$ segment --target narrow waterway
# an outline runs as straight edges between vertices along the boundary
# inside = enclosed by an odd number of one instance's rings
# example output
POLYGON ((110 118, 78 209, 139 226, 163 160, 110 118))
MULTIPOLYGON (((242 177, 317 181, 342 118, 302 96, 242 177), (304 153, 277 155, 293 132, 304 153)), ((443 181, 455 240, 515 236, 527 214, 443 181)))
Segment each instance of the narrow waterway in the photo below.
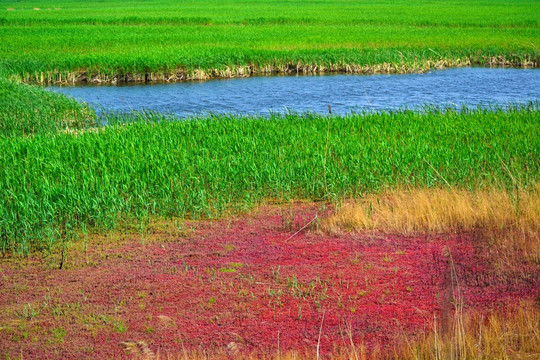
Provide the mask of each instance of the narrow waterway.
POLYGON ((457 68, 430 72, 423 74, 383 75, 334 75, 312 76, 281 76, 241 78, 195 82, 150 84, 104 85, 88 85, 53 87, 48 88, 69 95, 93 105, 99 110, 128 112, 146 109, 183 116, 211 113, 256 114, 264 115, 273 112, 307 112, 328 113, 328 104, 334 113, 341 113, 398 109, 403 108, 418 108, 427 104, 443 106, 482 106, 514 104, 540 100, 540 69, 491 68, 457 68))

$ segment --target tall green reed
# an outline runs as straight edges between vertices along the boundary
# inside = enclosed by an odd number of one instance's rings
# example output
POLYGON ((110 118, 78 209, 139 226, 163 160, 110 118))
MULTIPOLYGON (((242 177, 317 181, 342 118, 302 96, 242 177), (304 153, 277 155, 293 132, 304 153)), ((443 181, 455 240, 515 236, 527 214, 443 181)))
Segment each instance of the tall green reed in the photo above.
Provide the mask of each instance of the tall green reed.
POLYGON ((123 223, 142 223, 152 217, 211 218, 232 212, 245 211, 265 201, 285 201, 292 199, 331 201, 344 197, 358 196, 385 188, 450 186, 464 188, 495 186, 536 186, 540 176, 540 113, 537 104, 503 109, 448 110, 428 109, 423 112, 403 111, 328 117, 310 114, 273 115, 269 118, 220 116, 179 121, 160 114, 128 115, 110 115, 109 122, 114 125, 97 130, 74 133, 51 133, 32 137, 0 138, 0 248, 2 252, 44 250, 53 247, 59 240, 84 226, 97 229, 111 229, 123 223))
POLYGON ((0 136, 14 137, 13 136, 41 134, 66 129, 81 129, 95 124, 95 114, 93 110, 80 104, 76 101, 59 94, 47 91, 40 88, 22 84, 18 84, 0 78, 0 136))

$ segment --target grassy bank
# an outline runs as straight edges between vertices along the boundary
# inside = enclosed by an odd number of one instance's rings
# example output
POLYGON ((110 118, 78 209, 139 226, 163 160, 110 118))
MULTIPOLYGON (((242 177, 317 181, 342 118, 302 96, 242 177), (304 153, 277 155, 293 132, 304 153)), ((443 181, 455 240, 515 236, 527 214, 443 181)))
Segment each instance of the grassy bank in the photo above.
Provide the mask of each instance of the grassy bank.
POLYGON ((58 131, 65 129, 82 129, 95 124, 95 113, 90 109, 81 105, 74 100, 53 92, 49 92, 39 88, 21 84, 17 84, 0 78, 0 136, 11 137, 23 135, 32 135, 58 131))
POLYGON ((62 239, 78 236, 80 229, 96 228, 101 229, 113 228, 125 220, 137 223, 143 232, 147 219, 154 217, 214 217, 229 211, 245 210, 267 200, 285 201, 291 199, 334 200, 345 197, 354 197, 388 188, 449 186, 466 189, 493 186, 502 188, 535 187, 540 175, 539 109, 537 105, 505 110, 399 112, 335 117, 289 115, 259 118, 218 117, 177 122, 159 115, 145 114, 127 126, 121 125, 128 117, 110 118, 113 125, 101 131, 87 131, 74 134, 54 133, 26 138, 0 138, 0 204, 0 244, 2 252, 49 248, 62 239))
POLYGON ((320 2, 244 1, 221 0, 176 2, 169 0, 129 3, 113 0, 97 2, 65 1, 48 2, 25 1, 4 2, 0 11, 0 74, 28 82, 116 81, 185 80, 249 75, 254 73, 295 72, 406 72, 438 67, 474 64, 491 65, 539 66, 540 29, 537 14, 540 8, 538 1, 480 1, 460 2, 401 1, 353 2, 336 0, 320 2))

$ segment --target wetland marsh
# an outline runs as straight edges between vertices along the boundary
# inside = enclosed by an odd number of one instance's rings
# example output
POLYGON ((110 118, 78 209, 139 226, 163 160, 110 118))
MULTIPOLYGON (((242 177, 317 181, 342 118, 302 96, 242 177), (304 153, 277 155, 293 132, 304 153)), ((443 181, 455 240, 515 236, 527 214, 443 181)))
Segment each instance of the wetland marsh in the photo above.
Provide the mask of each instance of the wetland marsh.
POLYGON ((540 4, 533 0, 456 1, 404 0, 351 1, 159 0, 140 1, 7 0, 0 7, 0 356, 7 359, 257 359, 361 359, 532 358, 540 355, 540 128, 539 87, 540 4))

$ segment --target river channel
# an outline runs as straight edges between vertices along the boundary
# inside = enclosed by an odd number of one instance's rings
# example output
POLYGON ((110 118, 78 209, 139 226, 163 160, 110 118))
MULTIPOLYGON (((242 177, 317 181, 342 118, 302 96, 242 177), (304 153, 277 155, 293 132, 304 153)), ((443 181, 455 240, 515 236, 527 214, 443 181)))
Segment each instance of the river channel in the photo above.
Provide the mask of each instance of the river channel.
POLYGON ((95 107, 98 112, 128 112, 145 109, 174 114, 181 117, 212 113, 226 113, 250 115, 266 115, 273 112, 305 112, 328 113, 330 104, 333 113, 342 114, 352 112, 389 110, 406 108, 418 109, 426 105, 459 107, 464 106, 502 106, 540 100, 540 69, 490 68, 455 68, 419 74, 385 75, 341 75, 297 76, 276 76, 224 79, 197 82, 103 85, 84 85, 53 87, 48 89, 70 95, 95 107))

